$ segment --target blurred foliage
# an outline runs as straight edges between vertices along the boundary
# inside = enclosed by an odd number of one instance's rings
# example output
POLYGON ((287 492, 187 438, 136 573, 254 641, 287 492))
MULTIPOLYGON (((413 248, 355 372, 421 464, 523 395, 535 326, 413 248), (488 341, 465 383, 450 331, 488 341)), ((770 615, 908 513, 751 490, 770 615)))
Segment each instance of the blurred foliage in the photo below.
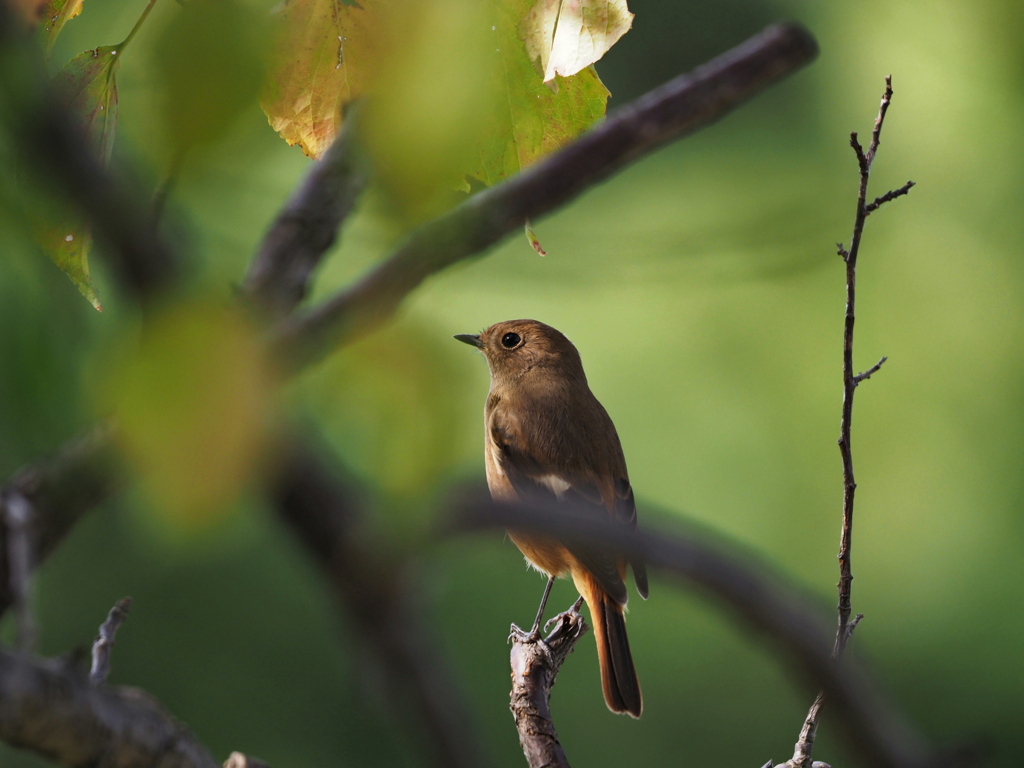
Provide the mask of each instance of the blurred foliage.
MULTIPOLYGON (((1018 2, 858 4, 739 0, 703 4, 634 0, 635 26, 599 65, 617 106, 783 17, 801 20, 818 36, 822 52, 816 64, 713 127, 632 167, 534 227, 549 256, 541 260, 518 235, 486 258, 448 270, 421 287, 390 327, 333 357, 289 386, 279 407, 330 444, 381 499, 380 534, 411 542, 432 525, 452 479, 480 480, 486 366, 449 337, 513 317, 535 317, 562 329, 581 350, 592 387, 617 423, 645 525, 669 525, 652 507, 666 508, 748 545, 819 597, 826 613, 834 603, 841 489, 838 449, 843 271, 833 243, 850 238, 857 178, 848 131, 869 132, 886 74, 893 73, 895 94, 875 168, 874 195, 913 178, 920 186, 870 219, 862 251, 855 365, 861 370, 888 354, 887 366, 858 390, 853 439, 858 485, 852 605, 866 615, 854 640, 916 722, 940 744, 980 738, 992 748, 992 766, 1018 766, 1016 730, 1023 703, 1019 585, 1024 577, 1024 472, 1024 270, 1020 216, 1024 159, 1015 133, 1024 113, 1024 12, 1018 2)), ((146 522, 155 509, 144 493, 128 494, 88 516, 41 571, 34 589, 43 653, 57 654, 88 643, 114 601, 130 593, 136 604, 118 639, 111 682, 150 689, 221 757, 238 748, 278 765, 418 765, 417 748, 393 717, 372 665, 352 664, 360 649, 311 565, 261 503, 236 486, 216 524, 187 537, 146 522)), ((759 764, 788 757, 812 693, 793 683, 774 655, 717 606, 654 575, 649 602, 634 601, 628 624, 646 707, 640 722, 610 716, 601 701, 593 643, 585 640, 564 669, 552 700, 560 735, 575 765, 759 764)), ((98 381, 136 381, 112 360, 139 332, 138 319, 97 268, 92 277, 109 298, 101 316, 37 250, 24 226, 22 184, 4 173, 0 183, 0 477, 45 454, 93 421, 98 381)), ((267 225, 309 162, 269 130, 251 90, 183 164, 168 209, 196 265, 194 295, 228 298, 267 225)), ((512 545, 495 534, 453 540, 424 554, 417 573, 500 766, 523 764, 507 709, 507 626, 532 616, 542 585, 512 545)), ((120 149, 159 179, 165 171, 169 65, 160 43, 187 26, 181 5, 158 2, 120 76, 120 149)), ((370 195, 318 275, 314 300, 330 294, 386 254, 400 230, 380 195, 370 195)), ((144 1, 89 0, 86 13, 66 26, 49 57, 55 67, 136 20, 144 1)), ((836 765, 851 763, 827 711, 815 755, 836 765)), ((147 418, 170 419, 126 383, 119 403, 147 418)), ((0 745, 4 768, 39 768, 41 760, 0 745)), ((230 362, 248 342, 208 341, 207 355, 230 362)), ((270 10, 271 0, 236 1, 253 19, 270 10)), ((551 605, 569 605, 572 586, 559 583, 551 605)), ((15 152, 3 135, 0 146, 4 169, 15 152)), ((170 329, 193 327, 170 309, 170 329)), ((243 370, 229 365, 221 388, 243 370)))
POLYGON ((299 145, 308 156, 319 157, 337 134, 345 108, 361 97, 368 96, 361 132, 375 168, 377 181, 398 218, 408 226, 424 221, 457 202, 456 189, 468 193, 470 180, 492 185, 572 139, 603 117, 609 93, 590 65, 599 59, 629 27, 621 0, 608 10, 599 2, 571 21, 568 10, 553 59, 549 41, 538 41, 539 31, 524 21, 532 0, 370 0, 346 5, 332 0, 284 0, 275 10, 274 19, 278 34, 261 102, 271 124, 290 145, 299 145), (546 76, 547 85, 538 77, 549 64, 565 77, 546 76))

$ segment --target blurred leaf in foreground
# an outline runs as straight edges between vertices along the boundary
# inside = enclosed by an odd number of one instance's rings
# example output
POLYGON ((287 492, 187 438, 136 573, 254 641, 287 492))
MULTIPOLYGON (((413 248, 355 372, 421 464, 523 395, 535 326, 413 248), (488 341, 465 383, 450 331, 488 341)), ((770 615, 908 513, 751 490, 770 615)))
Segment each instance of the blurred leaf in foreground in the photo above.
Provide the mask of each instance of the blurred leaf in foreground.
POLYGON ((633 15, 629 11, 625 0, 538 0, 521 23, 520 32, 530 58, 535 61, 545 83, 551 82, 557 75, 568 77, 597 62, 632 26, 633 15))
POLYGON ((478 160, 478 141, 488 116, 499 108, 498 94, 487 71, 496 63, 488 53, 495 21, 491 3, 480 0, 435 0, 431 2, 401 2, 389 4, 380 15, 378 54, 368 62, 368 96, 361 119, 360 134, 372 157, 374 170, 394 213, 409 225, 438 214, 456 201, 456 189, 469 190, 465 182, 465 168, 478 160))
POLYGON ((265 21, 255 12, 236 0, 190 0, 162 30, 154 46, 162 114, 161 118, 166 147, 174 162, 195 145, 217 141, 234 123, 239 114, 256 100, 262 83, 266 43, 265 21))
POLYGON ((262 456, 272 390, 270 372, 254 329, 239 313, 209 303, 182 304, 153 319, 137 349, 114 365, 105 395, 104 409, 115 411, 123 450, 137 472, 142 490, 157 512, 176 529, 194 529, 214 522, 241 492, 262 456))
POLYGON ((50 0, 46 3, 42 16, 42 22, 38 31, 40 42, 46 52, 49 53, 65 23, 72 18, 78 16, 81 12, 84 0, 50 0))

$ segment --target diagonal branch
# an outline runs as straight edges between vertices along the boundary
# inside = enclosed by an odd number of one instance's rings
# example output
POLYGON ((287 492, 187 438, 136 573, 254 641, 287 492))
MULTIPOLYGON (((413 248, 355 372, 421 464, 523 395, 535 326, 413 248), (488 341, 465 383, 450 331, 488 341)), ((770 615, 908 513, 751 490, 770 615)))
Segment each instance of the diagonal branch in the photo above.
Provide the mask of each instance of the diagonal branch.
POLYGON ((351 211, 367 183, 368 175, 364 164, 359 156, 354 137, 357 120, 347 113, 341 132, 322 158, 312 165, 304 180, 294 192, 267 232, 250 266, 244 282, 244 291, 267 315, 264 320, 279 319, 294 309, 305 296, 313 273, 321 258, 334 243, 341 226, 351 211))
POLYGON ((300 367, 321 358, 336 346, 369 331, 390 317, 404 298, 426 278, 462 260, 479 255, 512 232, 521 230, 526 219, 534 220, 553 211, 646 154, 715 121, 813 59, 818 49, 812 35, 798 25, 780 25, 771 27, 691 73, 666 84, 613 113, 604 123, 549 157, 503 183, 479 193, 445 215, 417 230, 394 254, 355 283, 309 313, 286 321, 275 338, 280 352, 291 367, 300 367))

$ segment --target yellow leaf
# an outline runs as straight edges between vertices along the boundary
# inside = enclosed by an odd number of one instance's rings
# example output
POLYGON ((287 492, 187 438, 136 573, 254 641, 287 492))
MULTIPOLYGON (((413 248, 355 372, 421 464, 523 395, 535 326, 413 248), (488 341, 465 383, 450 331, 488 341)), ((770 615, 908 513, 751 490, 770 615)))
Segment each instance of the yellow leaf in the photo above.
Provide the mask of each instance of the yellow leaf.
POLYGON ((377 43, 375 32, 379 26, 380 0, 365 0, 359 5, 345 5, 337 0, 285 0, 276 15, 279 39, 273 50, 261 103, 271 125, 290 145, 299 145, 307 156, 318 158, 332 142, 340 127, 342 107, 365 92, 367 65, 377 43))

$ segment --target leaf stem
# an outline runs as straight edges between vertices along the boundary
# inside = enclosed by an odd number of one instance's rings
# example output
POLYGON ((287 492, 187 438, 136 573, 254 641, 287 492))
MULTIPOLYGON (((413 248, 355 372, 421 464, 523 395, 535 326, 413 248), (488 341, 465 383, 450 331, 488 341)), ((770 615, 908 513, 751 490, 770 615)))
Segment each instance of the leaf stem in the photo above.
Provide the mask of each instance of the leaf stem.
POLYGON ((122 51, 129 44, 146 19, 155 4, 156 0, 149 0, 141 15, 124 41, 117 46, 118 51, 122 51))

